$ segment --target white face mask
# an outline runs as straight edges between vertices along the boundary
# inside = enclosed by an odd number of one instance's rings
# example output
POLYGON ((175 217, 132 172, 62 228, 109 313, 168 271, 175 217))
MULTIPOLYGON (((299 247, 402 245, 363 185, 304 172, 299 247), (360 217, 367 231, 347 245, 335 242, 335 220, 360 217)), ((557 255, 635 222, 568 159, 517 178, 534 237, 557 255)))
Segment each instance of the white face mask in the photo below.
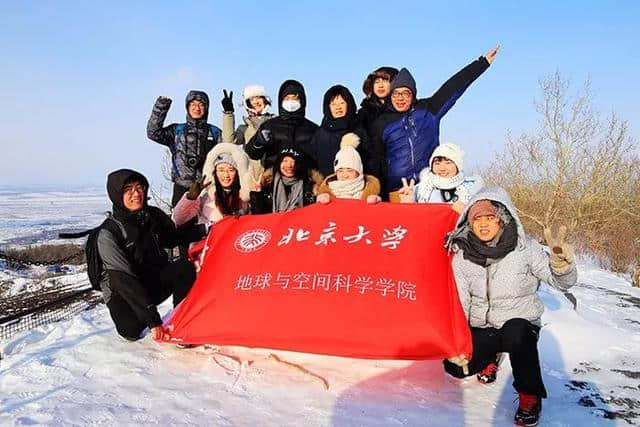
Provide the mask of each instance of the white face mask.
POLYGON ((299 100, 283 100, 282 103, 282 107, 285 111, 290 112, 294 112, 300 109, 301 108, 301 104, 299 100))

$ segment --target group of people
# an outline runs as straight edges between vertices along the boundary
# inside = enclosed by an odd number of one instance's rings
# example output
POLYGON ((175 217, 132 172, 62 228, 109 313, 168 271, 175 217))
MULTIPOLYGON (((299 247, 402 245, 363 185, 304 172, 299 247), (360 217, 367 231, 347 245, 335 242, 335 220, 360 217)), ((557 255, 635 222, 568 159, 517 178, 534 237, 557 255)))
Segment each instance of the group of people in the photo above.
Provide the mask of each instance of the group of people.
POLYGON ((164 126, 172 100, 159 96, 147 125, 148 138, 168 147, 172 155, 172 218, 147 204, 148 181, 141 174, 124 168, 109 174, 107 186, 113 205, 113 217, 125 228, 127 240, 106 229, 100 232, 98 246, 105 270, 102 285, 107 305, 120 335, 130 340, 138 340, 148 326, 157 339, 163 333, 156 305, 173 294, 174 306, 185 297, 197 273, 184 257, 172 262, 164 249, 203 239, 211 225, 227 215, 259 214, 290 211, 314 203, 328 203, 335 198, 360 199, 367 203, 446 203, 460 215, 457 226, 448 236, 446 246, 455 253, 452 261, 459 297, 471 329, 474 350, 470 361, 463 354, 444 361, 446 372, 459 378, 475 374, 481 383, 494 382, 502 353, 509 355, 520 403, 514 421, 521 425, 536 425, 546 393, 541 374, 537 346, 543 306, 536 294, 540 280, 566 290, 577 281, 572 247, 564 242, 564 230, 557 236, 545 233, 551 253, 525 233, 509 195, 501 189, 485 188, 481 178, 464 174, 464 152, 458 145, 439 142, 440 121, 466 90, 492 63, 498 52, 497 46, 453 75, 431 97, 419 99, 415 80, 406 68, 380 67, 367 76, 363 84, 364 97, 358 110, 353 94, 343 85, 329 87, 323 98, 323 119, 319 126, 306 118, 307 99, 302 83, 287 79, 279 89, 277 100, 278 115, 269 112, 273 102, 261 85, 246 86, 242 93, 243 123, 235 128, 233 93, 225 91, 222 100, 222 129, 208 123, 210 103, 206 92, 190 91, 186 98, 187 122, 164 126))

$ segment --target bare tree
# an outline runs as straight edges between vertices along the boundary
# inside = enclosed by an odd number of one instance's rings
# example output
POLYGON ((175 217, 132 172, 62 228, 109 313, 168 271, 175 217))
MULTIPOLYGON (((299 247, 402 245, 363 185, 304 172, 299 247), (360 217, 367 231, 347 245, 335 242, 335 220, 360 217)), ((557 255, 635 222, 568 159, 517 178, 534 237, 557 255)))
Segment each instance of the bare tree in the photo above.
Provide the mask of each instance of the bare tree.
POLYGON ((170 213, 172 210, 171 200, 166 197, 171 197, 172 185, 171 175, 172 161, 171 154, 167 149, 162 156, 161 170, 163 178, 162 182, 158 183, 153 183, 150 190, 150 195, 154 202, 154 204, 162 209, 166 212, 170 213))
POLYGON ((625 271, 638 257, 640 233, 638 210, 638 176, 636 143, 630 136, 627 122, 619 119, 615 113, 605 116, 594 110, 592 106, 593 97, 588 80, 578 91, 572 91, 572 83, 557 72, 540 80, 541 96, 534 104, 540 123, 534 133, 525 133, 515 138, 509 133, 505 149, 482 173, 488 182, 505 187, 510 192, 527 229, 540 236, 543 228, 565 224, 579 245, 610 261, 616 271, 625 271))

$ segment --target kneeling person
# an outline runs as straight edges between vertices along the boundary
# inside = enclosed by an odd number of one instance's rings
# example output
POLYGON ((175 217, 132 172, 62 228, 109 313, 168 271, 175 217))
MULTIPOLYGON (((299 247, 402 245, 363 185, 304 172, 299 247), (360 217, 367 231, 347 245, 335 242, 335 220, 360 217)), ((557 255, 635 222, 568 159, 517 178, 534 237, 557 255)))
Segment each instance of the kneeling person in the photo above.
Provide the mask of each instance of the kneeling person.
POLYGON ((119 335, 131 341, 139 340, 144 329, 150 327, 155 339, 162 336, 162 322, 156 306, 172 295, 174 307, 185 298, 195 279, 195 269, 186 259, 170 263, 166 249, 200 239, 203 228, 177 230, 172 220, 159 208, 147 205, 148 180, 141 174, 130 169, 120 169, 109 174, 107 181, 107 192, 113 204, 113 221, 116 225, 115 230, 104 227, 100 230, 97 241, 98 252, 103 265, 101 283, 104 298, 119 335))
POLYGON ((526 235, 515 208, 506 192, 498 188, 485 188, 474 197, 459 218, 457 228, 449 236, 448 245, 455 253, 452 263, 460 300, 471 329, 473 354, 470 362, 459 356, 445 361, 445 370, 456 378, 476 374, 481 383, 494 382, 498 366, 498 353, 508 353, 514 378, 513 385, 519 395, 519 407, 514 418, 517 424, 531 426, 537 424, 541 410, 541 399, 548 397, 542 378, 537 344, 544 306, 536 293, 541 281, 565 291, 576 283, 577 276, 572 247, 564 242, 565 229, 561 226, 557 241, 547 229, 545 235, 552 254, 547 254, 539 243, 526 235))

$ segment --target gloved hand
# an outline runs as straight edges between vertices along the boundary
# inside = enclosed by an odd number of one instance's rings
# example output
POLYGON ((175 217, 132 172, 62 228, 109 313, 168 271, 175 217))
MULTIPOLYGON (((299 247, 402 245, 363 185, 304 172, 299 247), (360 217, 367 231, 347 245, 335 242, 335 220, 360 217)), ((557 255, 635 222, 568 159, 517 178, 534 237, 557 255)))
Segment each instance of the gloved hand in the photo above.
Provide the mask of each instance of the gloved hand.
POLYGON ((203 175, 199 180, 195 181, 190 187, 186 195, 187 199, 192 200, 196 200, 202 191, 204 189, 208 187, 211 183, 211 181, 210 181, 205 184, 204 183, 205 178, 203 175))
POLYGON ((567 274, 571 269, 575 259, 573 246, 565 242, 567 230, 566 226, 560 226, 558 232, 557 236, 554 237, 551 232, 550 228, 544 228, 544 234, 545 240, 551 251, 550 265, 553 272, 559 275, 567 274))
POLYGON ((156 101, 155 103, 156 107, 157 107, 164 110, 166 109, 168 110, 172 104, 172 100, 168 97, 163 96, 159 96, 156 101))
POLYGON ((461 367, 464 375, 469 375, 469 372, 468 367, 469 361, 467 360, 465 355, 461 355, 457 356, 451 357, 447 359, 449 362, 461 367))
POLYGON ((226 89, 222 91, 224 96, 221 102, 223 108, 223 112, 228 113, 233 113, 234 111, 233 100, 232 102, 233 91, 230 91, 228 94, 226 89))

